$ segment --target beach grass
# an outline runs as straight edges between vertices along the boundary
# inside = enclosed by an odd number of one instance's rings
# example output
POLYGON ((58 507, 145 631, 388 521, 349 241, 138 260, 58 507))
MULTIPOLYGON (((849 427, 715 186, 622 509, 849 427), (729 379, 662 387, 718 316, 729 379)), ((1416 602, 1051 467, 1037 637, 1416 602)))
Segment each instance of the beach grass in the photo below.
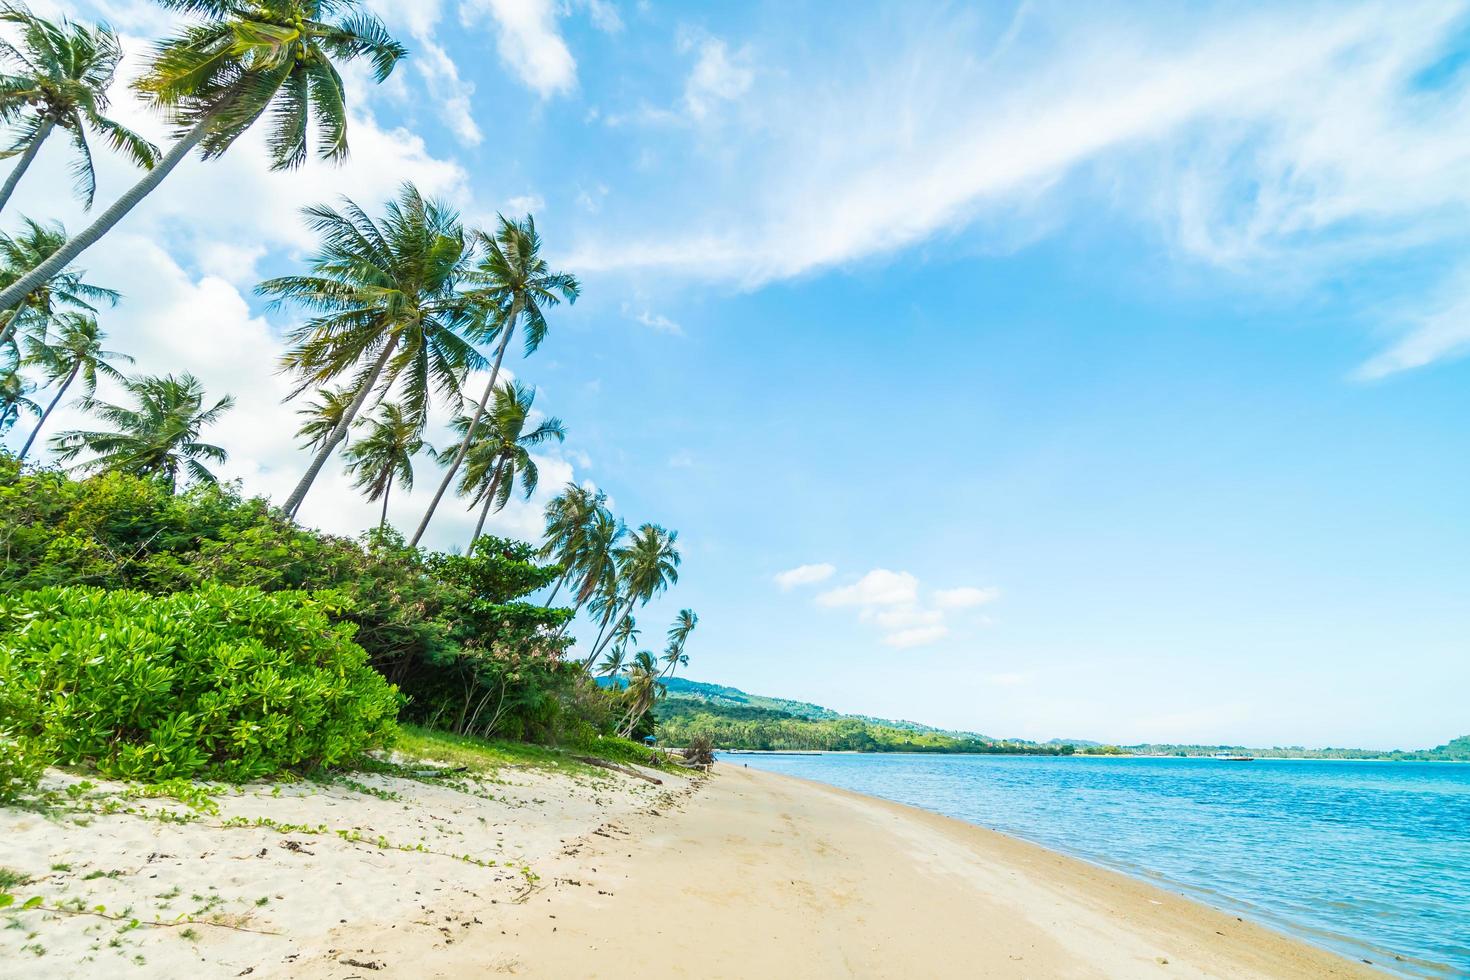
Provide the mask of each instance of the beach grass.
POLYGON ((453 766, 462 766, 479 775, 492 775, 502 768, 536 769, 567 774, 581 774, 595 771, 593 767, 577 760, 577 756, 588 756, 618 763, 630 763, 655 767, 654 755, 645 747, 626 739, 605 737, 574 748, 556 747, 505 740, 483 739, 412 725, 402 725, 394 748, 402 755, 453 766))

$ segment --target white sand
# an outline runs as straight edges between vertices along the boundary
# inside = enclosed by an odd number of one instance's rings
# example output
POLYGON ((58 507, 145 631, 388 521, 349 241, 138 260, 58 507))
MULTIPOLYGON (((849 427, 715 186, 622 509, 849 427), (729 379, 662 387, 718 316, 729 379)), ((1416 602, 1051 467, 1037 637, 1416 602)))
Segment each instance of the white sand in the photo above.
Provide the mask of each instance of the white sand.
MULTIPOLYGON (((19 928, 0 928, 0 974, 8 978, 136 976, 175 977, 295 976, 316 961, 329 971, 378 974, 341 965, 356 949, 334 943, 336 932, 403 934, 407 946, 450 947, 494 920, 496 909, 523 901, 567 843, 588 835, 605 822, 649 808, 687 786, 687 780, 662 774, 663 787, 598 769, 576 777, 529 769, 503 769, 497 781, 464 782, 466 792, 406 779, 359 775, 359 782, 400 797, 385 800, 341 786, 305 783, 249 788, 217 797, 221 813, 181 825, 122 813, 106 815, 0 809, 0 867, 32 876, 32 882, 11 889, 19 904, 39 894, 46 905, 122 917, 7 908, 0 919, 19 928), (238 817, 325 828, 325 833, 221 825, 238 817), (128 927, 131 920, 172 923, 183 917, 204 921, 128 927), (495 866, 481 866, 455 858, 464 854, 495 866), (339 830, 367 840, 345 840, 339 830)), ((174 799, 126 802, 149 813, 190 811, 174 799)), ((54 788, 77 780, 53 771, 46 784, 54 788)), ((120 785, 100 782, 97 791, 119 791, 120 785)))
POLYGON ((505 975, 548 978, 775 977, 1086 977, 1345 978, 1379 976, 1370 968, 1158 888, 1015 839, 930 813, 798 780, 721 765, 704 785, 665 775, 661 788, 613 774, 577 778, 518 771, 507 785, 485 785, 495 801, 404 780, 370 780, 404 795, 391 802, 341 789, 291 789, 224 799, 225 812, 359 829, 365 835, 501 862, 487 869, 436 854, 406 853, 321 835, 160 823, 129 816, 98 817, 90 826, 0 810, 0 865, 38 876, 18 894, 70 898, 158 920, 192 912, 275 936, 213 926, 143 927, 119 934, 119 922, 33 910, 20 914, 25 930, 0 930, 0 960, 7 976, 278 976, 367 980, 505 975), (46 946, 44 957, 20 950, 27 942, 46 946), (115 869, 123 875, 86 880, 87 873, 115 869), (53 861, 71 864, 68 872, 48 872, 53 861))

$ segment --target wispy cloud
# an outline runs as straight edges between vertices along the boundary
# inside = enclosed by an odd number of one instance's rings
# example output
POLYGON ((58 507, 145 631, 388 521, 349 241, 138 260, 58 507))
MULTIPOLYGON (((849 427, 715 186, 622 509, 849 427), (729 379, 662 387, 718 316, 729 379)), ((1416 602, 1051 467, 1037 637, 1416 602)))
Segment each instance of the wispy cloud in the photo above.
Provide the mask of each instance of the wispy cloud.
POLYGON ((684 104, 689 114, 696 119, 705 118, 718 103, 737 100, 749 90, 754 79, 754 72, 746 63, 749 57, 743 52, 731 54, 725 42, 717 38, 709 37, 696 41, 690 40, 685 43, 698 51, 698 58, 686 82, 684 93, 684 104))
POLYGON ((624 304, 622 308, 624 315, 628 316, 635 321, 657 332, 677 336, 684 336, 684 331, 681 324, 661 314, 655 313, 647 309, 637 310, 629 304, 624 304))
MULTIPOLYGON (((1287 267, 1299 289, 1380 258, 1439 241, 1462 248, 1470 191, 1470 72, 1433 72, 1468 10, 1465 3, 1329 4, 1195 7, 1191 17, 1079 16, 1073 3, 1024 4, 1025 17, 999 26, 968 8, 918 28, 830 35, 825 58, 761 50, 780 65, 757 89, 723 42, 708 39, 686 89, 686 109, 707 111, 723 93, 743 95, 748 111, 722 137, 741 148, 739 169, 709 147, 709 133, 691 132, 662 152, 679 155, 682 182, 662 189, 657 203, 637 202, 646 237, 587 237, 574 257, 583 270, 647 268, 756 286, 891 253, 1046 200, 1040 231, 1108 206, 1156 231, 1182 257, 1279 290, 1287 267)), ((1443 319, 1426 310, 1400 350, 1364 368, 1370 374, 1400 370, 1462 350, 1459 307, 1446 304, 1443 319)))
POLYGON ((775 583, 785 591, 799 586, 815 584, 824 581, 832 576, 836 570, 834 565, 827 563, 815 563, 802 565, 779 573, 774 576, 775 583))
POLYGON ((933 601, 940 609, 965 609, 993 602, 999 597, 999 590, 995 588, 960 587, 956 588, 937 590, 933 596, 933 601))

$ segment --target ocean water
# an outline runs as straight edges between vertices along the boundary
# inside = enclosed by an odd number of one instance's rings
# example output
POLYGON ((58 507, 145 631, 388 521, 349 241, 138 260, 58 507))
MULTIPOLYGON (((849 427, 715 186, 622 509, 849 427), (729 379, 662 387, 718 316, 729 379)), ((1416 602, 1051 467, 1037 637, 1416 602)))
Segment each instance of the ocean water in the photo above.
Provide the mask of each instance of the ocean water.
POLYGON ((732 763, 803 777, 930 810, 1020 837, 1148 880, 1402 975, 1413 977, 1470 977, 1470 764, 1258 760, 1246 763, 1213 760, 876 754, 738 755, 725 757, 732 763))

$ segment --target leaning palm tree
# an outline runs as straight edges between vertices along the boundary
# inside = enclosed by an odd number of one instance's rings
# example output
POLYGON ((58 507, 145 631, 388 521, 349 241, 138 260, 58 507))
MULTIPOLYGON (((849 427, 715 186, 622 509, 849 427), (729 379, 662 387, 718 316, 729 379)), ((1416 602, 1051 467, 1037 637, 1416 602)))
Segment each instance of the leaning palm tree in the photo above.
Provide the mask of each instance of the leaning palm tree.
POLYGON ((274 297, 274 306, 290 302, 318 314, 288 336, 290 346, 281 366, 301 380, 293 395, 347 375, 352 398, 328 436, 319 440, 314 458, 283 507, 293 516, 331 454, 344 438, 370 396, 384 397, 397 386, 406 412, 421 422, 427 418, 430 396, 435 390, 453 402, 461 398, 459 378, 485 361, 461 335, 479 329, 484 309, 458 289, 470 251, 457 213, 422 195, 409 183, 396 201, 388 202, 385 217, 377 222, 349 199, 340 211, 321 205, 305 210, 322 243, 307 275, 282 277, 261 282, 256 292, 274 297))
POLYGON ((687 666, 688 658, 684 650, 690 635, 698 624, 698 616, 691 610, 686 608, 679 611, 673 624, 667 632, 667 646, 662 661, 665 666, 661 676, 671 675, 677 667, 687 666))
POLYGON ((122 386, 136 404, 127 407, 86 398, 81 407, 110 425, 111 429, 61 432, 50 443, 59 462, 69 462, 86 451, 92 456, 78 467, 89 472, 114 471, 161 478, 170 488, 177 486, 181 471, 193 482, 216 483, 216 476, 201 462, 222 463, 228 459, 225 449, 199 440, 202 430, 215 423, 235 402, 227 395, 206 408, 203 387, 193 375, 186 373, 176 376, 144 376, 125 380, 122 386))
MULTIPOLYGON (((603 634, 611 626, 619 604, 618 563, 617 555, 619 543, 626 534, 626 526, 603 505, 600 494, 598 506, 593 510, 578 550, 573 559, 572 567, 579 583, 573 610, 573 618, 586 605, 600 626, 592 647, 599 650, 603 634)), ((562 628, 566 629, 571 623, 570 617, 562 628)))
POLYGON ((177 141, 133 187, 58 251, 0 293, 0 310, 9 309, 102 237, 146 197, 197 146, 205 160, 220 156, 263 115, 269 115, 270 132, 266 141, 274 170, 300 166, 306 159, 314 115, 319 157, 336 163, 348 154, 346 92, 334 62, 369 58, 376 81, 383 82, 406 52, 376 17, 358 10, 360 0, 157 0, 162 6, 191 15, 193 21, 176 35, 158 43, 145 73, 133 84, 147 102, 164 113, 176 130, 177 141))
POLYGON ((636 603, 646 604, 655 596, 677 582, 681 556, 676 546, 678 531, 668 531, 657 524, 647 523, 631 534, 629 544, 617 550, 619 588, 612 618, 614 627, 592 652, 591 659, 595 659, 616 633, 616 623, 630 614, 636 603))
MULTIPOLYGON (((0 313, 0 344, 16 341, 25 331, 44 332, 52 317, 67 310, 96 313, 94 302, 116 303, 119 295, 116 291, 88 283, 82 270, 64 268, 26 293, 18 303, 0 313)), ((26 217, 23 230, 14 235, 0 233, 0 286, 7 286, 24 278, 27 270, 44 261, 64 245, 67 237, 61 224, 43 225, 26 217)))
POLYGON ((562 588, 577 571, 579 554, 585 546, 588 532, 595 510, 605 504, 605 493, 568 482, 563 490, 549 501, 545 509, 545 528, 540 554, 542 558, 554 559, 563 572, 545 603, 548 609, 562 588))
POLYGON ((72 170, 85 207, 90 209, 95 196, 95 173, 87 134, 90 130, 142 168, 151 169, 157 162, 158 150, 151 142, 104 114, 109 105, 108 91, 123 53, 116 34, 104 25, 92 28, 62 19, 58 24, 36 16, 20 5, 0 6, 0 22, 18 26, 20 35, 14 44, 0 38, 0 62, 6 73, 0 76, 0 118, 17 128, 14 142, 0 157, 21 157, 0 188, 0 209, 4 208, 44 142, 57 127, 69 135, 77 155, 72 170))
POLYGON ((295 413, 305 419, 295 434, 304 440, 303 447, 309 451, 319 449, 334 432, 348 411, 356 393, 350 387, 336 389, 324 388, 318 392, 320 401, 309 402, 295 413))
POLYGON ((355 478, 354 487, 366 491, 368 501, 383 500, 379 528, 385 527, 389 497, 395 482, 406 491, 413 487, 413 457, 423 450, 426 444, 422 436, 422 425, 419 418, 406 414, 398 403, 388 402, 382 406, 377 417, 367 422, 367 434, 346 452, 347 465, 346 472, 355 478))
POLYGON ((666 694, 666 687, 660 680, 657 664, 652 654, 647 651, 639 651, 635 657, 630 671, 625 696, 629 706, 617 733, 621 737, 630 737, 643 717, 652 706, 666 694))
MULTIPOLYGON (((480 537, 492 505, 497 512, 505 507, 517 484, 528 500, 538 486, 539 470, 529 450, 551 440, 564 441, 566 428, 558 418, 548 418, 527 432, 536 391, 518 382, 506 382, 495 392, 495 401, 477 438, 467 456, 459 487, 460 494, 471 496, 471 505, 483 504, 466 553, 470 552, 480 537)), ((470 424, 469 417, 459 416, 450 424, 462 439, 470 424)))
POLYGON ((475 438, 488 402, 496 387, 503 357, 521 318, 525 318, 525 355, 530 356, 543 341, 548 330, 542 307, 557 305, 560 301, 575 302, 581 287, 574 276, 550 271, 540 252, 541 243, 530 215, 519 223, 502 217, 496 236, 480 232, 477 237, 485 252, 473 275, 475 300, 499 314, 495 329, 500 335, 486 388, 472 415, 459 446, 410 543, 416 545, 425 532, 440 501, 456 475, 475 438))
POLYGON ((108 362, 115 360, 133 362, 129 355, 102 349, 106 335, 91 316, 77 313, 66 313, 58 317, 57 338, 53 341, 36 337, 28 337, 26 362, 40 367, 48 384, 58 384, 57 389, 22 448, 18 457, 23 460, 52 413, 75 381, 81 381, 88 398, 94 397, 99 375, 121 381, 123 376, 108 362))

